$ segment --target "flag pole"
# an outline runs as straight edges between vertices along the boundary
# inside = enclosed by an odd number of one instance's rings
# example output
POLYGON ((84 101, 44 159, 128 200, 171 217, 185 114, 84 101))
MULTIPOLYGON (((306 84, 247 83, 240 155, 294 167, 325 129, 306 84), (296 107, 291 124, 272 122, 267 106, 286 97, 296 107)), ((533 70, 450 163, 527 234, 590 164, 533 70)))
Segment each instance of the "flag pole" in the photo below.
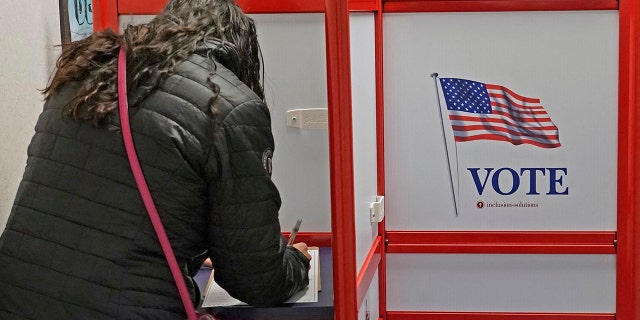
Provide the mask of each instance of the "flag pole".
POLYGON ((453 196, 454 208, 456 217, 459 217, 458 212, 457 199, 454 186, 451 167, 450 160, 446 138, 443 119, 441 103, 439 94, 437 78, 439 73, 432 73, 431 76, 434 80, 436 96, 438 104, 438 109, 441 122, 441 126, 444 145, 449 175, 450 179, 450 183, 451 191, 453 196))

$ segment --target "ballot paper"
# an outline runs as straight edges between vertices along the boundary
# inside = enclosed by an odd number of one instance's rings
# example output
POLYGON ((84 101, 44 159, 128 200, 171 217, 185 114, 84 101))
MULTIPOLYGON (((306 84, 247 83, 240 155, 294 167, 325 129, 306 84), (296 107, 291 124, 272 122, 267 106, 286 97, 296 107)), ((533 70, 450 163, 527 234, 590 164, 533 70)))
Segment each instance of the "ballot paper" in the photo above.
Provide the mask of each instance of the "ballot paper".
MULTIPOLYGON (((311 266, 309 270, 309 285, 304 289, 293 295, 286 303, 301 303, 318 302, 318 291, 320 290, 319 255, 319 250, 316 246, 308 249, 308 251, 312 258, 311 262, 311 266)), ((237 299, 233 298, 230 294, 216 283, 213 278, 214 270, 212 272, 208 282, 203 302, 201 307, 216 307, 225 306, 246 305, 246 304, 237 299)))

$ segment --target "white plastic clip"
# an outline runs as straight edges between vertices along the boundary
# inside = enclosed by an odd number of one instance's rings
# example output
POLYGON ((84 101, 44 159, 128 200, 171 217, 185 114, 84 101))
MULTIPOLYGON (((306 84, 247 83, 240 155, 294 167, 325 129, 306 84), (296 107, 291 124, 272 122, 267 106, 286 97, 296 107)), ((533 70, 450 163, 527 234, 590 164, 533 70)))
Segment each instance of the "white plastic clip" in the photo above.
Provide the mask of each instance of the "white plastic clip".
POLYGON ((376 198, 376 202, 371 203, 370 210, 370 218, 372 223, 381 223, 384 218, 384 196, 377 196, 376 198))
POLYGON ((292 127, 303 129, 308 129, 323 130, 328 128, 328 108, 312 108, 310 109, 300 109, 288 110, 286 114, 287 120, 287 126, 292 127))

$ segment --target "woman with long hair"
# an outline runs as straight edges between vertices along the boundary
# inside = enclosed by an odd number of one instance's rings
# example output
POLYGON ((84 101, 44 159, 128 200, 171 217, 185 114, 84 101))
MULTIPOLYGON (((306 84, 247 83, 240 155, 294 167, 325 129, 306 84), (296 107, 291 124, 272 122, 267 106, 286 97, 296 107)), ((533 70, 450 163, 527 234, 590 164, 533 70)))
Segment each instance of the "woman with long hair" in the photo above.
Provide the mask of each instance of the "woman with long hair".
POLYGON ((171 0, 160 14, 147 24, 128 26, 121 36, 107 29, 65 47, 49 84, 44 90, 45 104, 29 148, 27 165, 6 227, 0 239, 0 319, 184 319, 184 311, 175 285, 132 175, 123 144, 118 111, 117 76, 118 52, 122 46, 126 47, 128 96, 132 131, 141 165, 194 303, 198 304, 198 289, 189 277, 205 258, 211 258, 215 272, 215 280, 234 297, 254 306, 272 306, 283 302, 308 284, 309 256, 304 242, 288 246, 281 234, 278 213, 281 201, 277 188, 272 182, 269 161, 274 148, 269 111, 266 106, 261 80, 261 57, 254 22, 231 0, 171 0))

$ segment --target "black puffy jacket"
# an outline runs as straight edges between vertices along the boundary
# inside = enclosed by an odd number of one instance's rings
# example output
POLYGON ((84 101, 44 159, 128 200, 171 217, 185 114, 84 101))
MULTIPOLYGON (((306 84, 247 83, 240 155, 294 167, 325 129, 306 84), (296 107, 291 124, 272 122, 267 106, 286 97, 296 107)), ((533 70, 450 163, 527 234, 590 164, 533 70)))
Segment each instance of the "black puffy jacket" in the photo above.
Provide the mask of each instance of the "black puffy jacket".
MULTIPOLYGON (((164 257, 136 187, 125 153, 117 113, 104 125, 96 128, 89 123, 74 121, 64 115, 62 108, 75 92, 72 84, 47 102, 35 128, 36 132, 28 149, 28 162, 6 227, 0 239, 0 319, 153 319, 185 319, 184 311, 164 257)), ((269 112, 265 104, 229 70, 219 63, 195 53, 156 89, 142 100, 139 96, 143 89, 132 90, 129 97, 132 130, 139 158, 153 197, 193 297, 196 292, 187 271, 195 257, 207 251, 214 264, 216 281, 232 295, 252 305, 269 306, 281 303, 308 284, 307 260, 299 251, 287 246, 281 233, 278 217, 280 196, 270 177, 270 158, 274 147, 269 112), (215 127, 206 106, 214 94, 207 83, 212 67, 216 70, 212 80, 220 86, 215 127)))

